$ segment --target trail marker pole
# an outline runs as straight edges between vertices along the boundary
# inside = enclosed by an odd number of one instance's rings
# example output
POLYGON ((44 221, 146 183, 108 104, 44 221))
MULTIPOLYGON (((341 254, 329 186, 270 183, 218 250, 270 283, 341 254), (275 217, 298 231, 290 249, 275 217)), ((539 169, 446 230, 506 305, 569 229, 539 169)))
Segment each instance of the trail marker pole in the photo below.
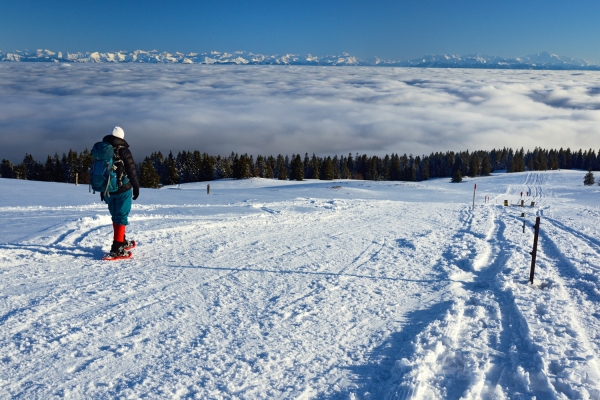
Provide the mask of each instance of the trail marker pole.
POLYGON ((76 173, 75 178, 75 183, 77 187, 78 185, 78 173, 76 173))
POLYGON ((207 188, 207 194, 210 194, 210 186, 208 183, 207 188))
POLYGON ((473 200, 473 204, 472 209, 474 209, 475 201, 476 187, 477 187, 475 183, 474 185, 474 191, 473 200))
POLYGON ((540 223, 540 219, 539 215, 536 219, 536 223, 534 227, 535 231, 534 236, 534 240, 533 249, 531 253, 532 257, 531 267, 530 274, 530 283, 533 284, 535 265, 537 249, 538 238, 539 232, 540 223))

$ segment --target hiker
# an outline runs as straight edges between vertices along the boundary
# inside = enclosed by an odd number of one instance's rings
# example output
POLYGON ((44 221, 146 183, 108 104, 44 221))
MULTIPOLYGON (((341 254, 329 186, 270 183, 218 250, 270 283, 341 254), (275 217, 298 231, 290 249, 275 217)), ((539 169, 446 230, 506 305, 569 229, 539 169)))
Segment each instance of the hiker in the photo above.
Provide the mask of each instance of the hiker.
POLYGON ((117 182, 117 190, 111 191, 101 192, 100 199, 108 204, 108 208, 112 217, 114 234, 113 243, 109 254, 105 255, 102 259, 111 260, 131 257, 131 252, 127 251, 137 246, 135 241, 126 239, 125 234, 129 214, 131 209, 132 201, 138 199, 140 187, 134 160, 128 144, 124 139, 124 132, 122 128, 115 126, 111 134, 104 137, 102 142, 110 144, 114 149, 113 163, 116 167, 117 182))

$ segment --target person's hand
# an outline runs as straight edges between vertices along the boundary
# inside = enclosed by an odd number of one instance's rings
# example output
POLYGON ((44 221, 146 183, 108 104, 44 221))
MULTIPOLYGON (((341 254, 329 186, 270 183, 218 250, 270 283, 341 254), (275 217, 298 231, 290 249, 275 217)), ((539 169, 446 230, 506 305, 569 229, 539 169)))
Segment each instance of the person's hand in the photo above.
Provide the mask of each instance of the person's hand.
POLYGON ((101 193, 100 194, 101 201, 104 201, 104 195, 105 194, 101 193))
POLYGON ((133 200, 136 200, 139 196, 139 188, 133 188, 133 200))

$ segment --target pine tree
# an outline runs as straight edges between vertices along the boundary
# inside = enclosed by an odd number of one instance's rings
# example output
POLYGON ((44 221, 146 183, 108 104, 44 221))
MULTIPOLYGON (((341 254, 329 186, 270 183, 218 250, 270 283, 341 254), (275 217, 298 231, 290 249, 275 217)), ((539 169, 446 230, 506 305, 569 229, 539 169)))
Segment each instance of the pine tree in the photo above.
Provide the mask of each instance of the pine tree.
POLYGON ((238 157, 236 153, 233 162, 233 178, 238 179, 246 179, 252 177, 251 170, 251 161, 247 154, 244 154, 238 157))
POLYGON ((336 154, 332 160, 332 166, 334 175, 334 179, 341 179, 341 176, 340 163, 338 158, 336 154))
POLYGON ((176 168, 175 160, 173 158, 169 158, 168 161, 168 168, 167 173, 168 173, 167 177, 166 184, 171 185, 178 184, 179 182, 179 176, 178 172, 176 168))
POLYGON ((4 158, 1 162, 0 167, 0 177, 5 178, 14 178, 14 166, 9 160, 5 159, 4 158))
POLYGON ((479 175, 480 163, 477 153, 473 152, 471 155, 469 162, 469 177, 475 177, 479 175))
POLYGON ((152 160, 147 156, 141 166, 140 181, 140 186, 147 188, 159 188, 160 178, 154 167, 152 160))
POLYGON ((342 179, 351 179, 352 176, 351 175, 350 169, 348 167, 347 162, 343 162, 342 164, 341 175, 342 179))
POLYGON ((355 163, 351 153, 349 153, 346 164, 348 169, 350 172, 349 179, 354 177, 356 172, 355 167, 355 163))
POLYGON ((273 170, 270 163, 267 163, 263 174, 264 178, 271 179, 275 178, 274 177, 274 175, 273 170))
POLYGON ((298 156, 292 157, 292 164, 290 180, 302 181, 304 178, 304 165, 301 158, 300 154, 296 155, 298 156))
POLYGON ((421 179, 423 180, 427 180, 431 177, 430 176, 429 159, 426 157, 425 156, 422 162, 423 165, 421 175, 421 179))
POLYGON ((457 168, 452 176, 451 181, 451 182, 455 183, 459 183, 462 182, 462 174, 460 168, 458 170, 457 168))
POLYGON ((334 179, 334 175, 331 157, 328 156, 327 158, 323 160, 323 162, 321 166, 321 177, 319 177, 323 180, 332 180, 334 179))
POLYGON ((314 153, 313 153, 310 164, 311 174, 309 175, 310 179, 319 179, 320 165, 319 159, 318 159, 314 153))
POLYGON ((287 180, 287 169, 285 166, 285 164, 283 156, 281 154, 277 156, 276 166, 279 180, 287 180))
POLYGON ((455 157, 455 161, 453 166, 452 169, 452 173, 451 182, 455 183, 459 183, 462 182, 462 173, 461 169, 462 165, 462 161, 461 156, 457 154, 455 157))
POLYGON ((308 155, 308 153, 305 153, 304 161, 303 162, 304 172, 304 176, 306 177, 310 177, 311 175, 311 164, 310 159, 308 155))
POLYGON ((15 178, 23 180, 27 180, 27 169, 25 164, 21 164, 16 167, 15 168, 15 178))
POLYGON ((414 162, 411 162, 408 168, 408 172, 407 175, 408 181, 416 181, 416 173, 415 171, 414 162))
POLYGON ((370 180, 379 180, 379 175, 377 165, 378 164, 376 155, 371 158, 367 159, 366 164, 365 175, 365 179, 370 180))
POLYGON ((595 181, 593 173, 591 169, 589 169, 588 173, 585 175, 584 180, 584 184, 585 186, 589 186, 594 185, 595 181))
POLYGON ((54 172, 54 162, 53 158, 49 155, 48 155, 44 168, 44 176, 43 180, 46 181, 51 181, 53 180, 54 172))
POLYGON ((215 169, 215 160, 205 152, 202 156, 201 167, 200 173, 202 181, 209 181, 214 179, 215 169))
POLYGON ((489 176, 491 173, 490 159, 487 155, 483 158, 481 166, 481 175, 485 176, 489 176))
MULTIPOLYGON (((65 182, 63 163, 62 163, 60 158, 57 153, 55 153, 54 160, 54 175, 52 181, 57 182, 65 182)), ((66 161, 66 157, 62 157, 65 158, 66 161)))

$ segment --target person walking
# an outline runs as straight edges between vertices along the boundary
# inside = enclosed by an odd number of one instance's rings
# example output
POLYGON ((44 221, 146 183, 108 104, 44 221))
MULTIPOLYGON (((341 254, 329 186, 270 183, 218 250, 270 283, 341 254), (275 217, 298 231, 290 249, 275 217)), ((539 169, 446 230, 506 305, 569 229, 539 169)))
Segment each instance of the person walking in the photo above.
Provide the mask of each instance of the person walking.
POLYGON ((135 163, 128 144, 124 138, 124 130, 117 126, 113 129, 111 134, 104 137, 101 143, 106 143, 112 146, 114 150, 113 163, 117 178, 117 190, 113 191, 100 192, 101 200, 107 203, 113 222, 113 241, 110 252, 103 257, 103 260, 113 260, 130 258, 133 254, 129 251, 136 246, 136 241, 126 239, 125 234, 128 223, 128 218, 132 204, 132 200, 138 200, 140 186, 136 171, 135 163))

